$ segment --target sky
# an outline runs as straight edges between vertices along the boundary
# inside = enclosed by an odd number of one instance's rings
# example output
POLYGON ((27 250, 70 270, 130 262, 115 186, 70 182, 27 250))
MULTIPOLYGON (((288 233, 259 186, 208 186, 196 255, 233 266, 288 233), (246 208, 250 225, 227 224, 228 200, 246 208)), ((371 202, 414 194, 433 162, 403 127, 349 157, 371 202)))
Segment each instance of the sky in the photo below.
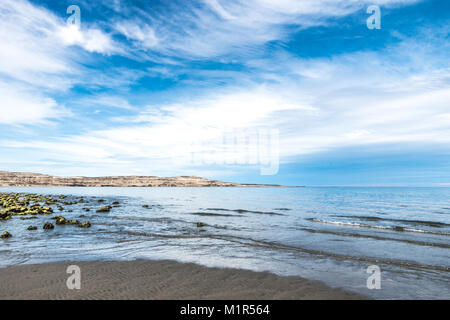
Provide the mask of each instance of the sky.
POLYGON ((450 2, 446 0, 201 0, 186 1, 132 0, 69 1, 60 0, 0 0, 0 170, 42 173, 63 176, 145 175, 158 176, 193 175, 233 182, 321 186, 429 186, 450 185, 450 2), (374 12, 366 10, 373 5, 380 7, 380 28, 368 28, 367 21, 374 12), (78 11, 67 10, 72 4, 80 9, 79 24, 74 18, 78 11))

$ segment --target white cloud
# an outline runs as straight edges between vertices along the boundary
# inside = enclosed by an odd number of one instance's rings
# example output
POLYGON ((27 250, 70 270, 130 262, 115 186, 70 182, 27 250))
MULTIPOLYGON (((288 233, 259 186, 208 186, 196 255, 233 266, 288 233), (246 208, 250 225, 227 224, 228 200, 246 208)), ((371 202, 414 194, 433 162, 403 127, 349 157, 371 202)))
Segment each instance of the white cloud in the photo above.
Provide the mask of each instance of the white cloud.
POLYGON ((108 35, 98 29, 86 25, 80 30, 68 27, 64 20, 45 8, 34 5, 24 0, 1 0, 0 5, 0 78, 2 94, 0 108, 2 112, 1 119, 2 123, 20 124, 42 123, 43 119, 57 118, 63 114, 68 115, 56 103, 52 97, 55 93, 64 92, 72 88, 75 84, 92 81, 92 77, 87 77, 88 70, 80 64, 83 59, 79 51, 74 51, 72 45, 78 45, 88 52, 95 52, 107 54, 118 50, 108 35))
POLYGON ((95 28, 92 28, 84 30, 79 28, 75 25, 71 25, 69 26, 62 26, 57 29, 59 29, 57 33, 62 40, 65 45, 76 45, 80 46, 84 49, 89 52, 95 52, 103 54, 110 54, 116 52, 116 49, 111 38, 100 30, 95 28))
POLYGON ((0 110, 0 124, 29 124, 44 123, 48 119, 54 119, 69 115, 70 113, 63 107, 58 105, 54 99, 43 96, 40 94, 18 86, 13 86, 0 82, 0 95, 1 99, 0 110))
MULTIPOLYGON (((205 58, 243 51, 247 66, 253 70, 250 76, 246 72, 198 71, 195 76, 203 76, 209 81, 215 77, 222 78, 226 72, 235 79, 248 77, 267 84, 261 86, 248 81, 241 87, 214 88, 206 94, 180 98, 178 102, 161 106, 150 106, 133 117, 117 117, 111 129, 89 131, 44 141, 38 137, 32 141, 2 141, 1 146, 22 149, 36 157, 36 163, 51 160, 78 168, 91 167, 98 173, 127 174, 133 167, 148 168, 148 173, 171 172, 177 175, 190 163, 172 164, 170 157, 185 157, 193 142, 213 140, 229 128, 274 128, 280 130, 282 162, 307 154, 352 146, 406 142, 450 144, 450 114, 448 110, 450 74, 447 46, 437 39, 413 41, 403 38, 401 44, 378 53, 364 52, 319 59, 300 59, 284 53, 267 60, 252 60, 254 51, 247 48, 285 37, 283 25, 293 23, 303 27, 325 24, 326 19, 354 12, 366 4, 403 5, 416 2, 412 0, 331 1, 265 0, 233 1, 203 0, 207 7, 189 7, 188 11, 176 12, 167 17, 140 14, 137 19, 111 21, 112 26, 130 41, 130 49, 153 51, 176 58, 205 58)), ((97 27, 89 26, 80 30, 66 26, 64 21, 47 10, 22 1, 3 0, 0 4, 0 84, 1 107, 0 124, 33 124, 67 115, 65 109, 57 104, 51 93, 64 91, 76 84, 101 88, 111 86, 125 86, 142 75, 134 70, 116 68, 104 71, 82 69, 75 45, 90 53, 123 53, 110 36, 97 27)), ((86 105, 111 107, 137 111, 124 97, 117 95, 96 95, 78 102, 86 105)), ((166 57, 159 57, 159 62, 171 62, 171 68, 157 66, 144 70, 168 76, 182 68, 166 57)), ((116 8, 122 5, 116 0, 116 8)))
POLYGON ((286 55, 277 58, 277 64, 273 64, 266 70, 262 61, 255 61, 253 66, 261 69, 261 73, 279 74, 278 80, 266 84, 239 88, 216 89, 203 96, 179 99, 178 103, 160 106, 150 106, 135 116, 116 119, 115 128, 104 130, 94 130, 67 138, 59 139, 55 142, 34 141, 19 145, 23 148, 42 148, 50 151, 54 160, 75 159, 78 163, 84 163, 83 157, 92 150, 99 151, 85 163, 102 170, 102 163, 111 163, 104 170, 114 169, 123 174, 128 173, 130 167, 148 168, 148 174, 166 172, 177 174, 189 168, 190 163, 171 162, 172 157, 185 158, 192 150, 192 142, 198 152, 207 152, 212 146, 203 147, 198 142, 213 141, 229 129, 274 128, 280 131, 281 162, 288 162, 304 155, 348 147, 383 145, 395 143, 400 147, 412 143, 428 145, 437 143, 450 146, 450 113, 448 109, 450 98, 450 69, 445 54, 447 48, 439 39, 406 41, 380 52, 363 52, 337 56, 333 58, 302 59, 286 55), (411 72, 410 61, 427 61, 411 72), (407 50, 417 45, 425 50, 407 50))
POLYGON ((141 26, 133 22, 128 21, 122 22, 117 24, 116 27, 117 31, 125 35, 128 39, 137 41, 145 48, 152 48, 157 46, 160 40, 156 37, 154 29, 147 25, 141 26))
POLYGON ((86 107, 90 107, 94 108, 101 107, 109 107, 123 109, 131 109, 133 108, 126 99, 120 96, 112 95, 99 95, 93 96, 87 98, 83 98, 75 102, 86 107))
POLYGON ((335 17, 341 17, 362 9, 366 9, 368 5, 377 4, 385 6, 397 6, 411 4, 422 0, 301 0, 229 0, 225 1, 215 0, 201 0, 202 6, 198 2, 186 3, 174 3, 169 6, 170 11, 163 11, 152 10, 152 14, 141 11, 135 12, 130 18, 118 21, 115 25, 115 30, 140 44, 139 49, 149 49, 170 56, 182 58, 202 58, 215 57, 232 53, 239 56, 255 53, 254 47, 275 40, 285 40, 289 34, 285 27, 287 25, 296 25, 303 28, 327 24, 327 19, 335 17))

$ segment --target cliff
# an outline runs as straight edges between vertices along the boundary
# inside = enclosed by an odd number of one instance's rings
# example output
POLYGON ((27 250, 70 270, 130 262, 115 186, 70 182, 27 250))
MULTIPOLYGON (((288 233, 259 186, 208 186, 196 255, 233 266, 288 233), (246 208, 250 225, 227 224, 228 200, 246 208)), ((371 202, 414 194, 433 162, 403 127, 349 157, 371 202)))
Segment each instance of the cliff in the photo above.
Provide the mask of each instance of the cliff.
POLYGON ((75 186, 82 187, 244 187, 248 186, 255 187, 281 186, 275 185, 241 184, 211 180, 204 178, 192 176, 166 177, 146 176, 116 176, 94 177, 61 177, 32 173, 6 172, 0 171, 0 186, 52 186, 71 187, 75 186))

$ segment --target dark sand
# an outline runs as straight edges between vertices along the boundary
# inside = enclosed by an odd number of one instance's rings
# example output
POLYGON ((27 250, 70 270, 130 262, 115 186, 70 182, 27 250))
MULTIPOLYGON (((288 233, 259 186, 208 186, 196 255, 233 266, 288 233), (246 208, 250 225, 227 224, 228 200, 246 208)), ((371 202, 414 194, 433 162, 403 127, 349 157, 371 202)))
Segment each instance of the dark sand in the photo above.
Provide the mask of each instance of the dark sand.
POLYGON ((277 299, 364 299, 364 297, 337 289, 331 288, 319 282, 312 281, 297 277, 280 277, 273 274, 234 269, 208 268, 193 264, 184 264, 172 261, 153 261, 140 260, 136 261, 122 261, 60 262, 47 264, 14 266, 0 269, 0 299, 158 299, 229 299, 244 300, 253 299, 257 300, 264 299, 270 300, 277 299), (68 290, 66 282, 69 276, 66 272, 68 265, 78 265, 81 269, 81 290, 68 290))

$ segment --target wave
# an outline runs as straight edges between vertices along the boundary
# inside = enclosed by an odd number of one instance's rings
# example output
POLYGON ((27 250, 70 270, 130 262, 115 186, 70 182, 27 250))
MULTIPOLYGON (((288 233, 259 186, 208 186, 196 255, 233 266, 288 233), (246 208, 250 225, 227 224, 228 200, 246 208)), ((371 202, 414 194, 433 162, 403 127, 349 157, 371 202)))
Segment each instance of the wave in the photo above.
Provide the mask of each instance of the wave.
POLYGON ((207 208, 202 210, 217 211, 219 211, 234 212, 242 214, 245 213, 260 214, 269 215, 276 215, 283 216, 284 214, 273 212, 256 211, 241 209, 233 209, 215 208, 207 208))
POLYGON ((426 269, 450 272, 450 267, 442 266, 420 264, 414 262, 398 260, 392 260, 364 257, 359 257, 342 254, 331 253, 326 251, 316 250, 273 242, 237 236, 221 234, 211 235, 212 234, 192 235, 171 235, 139 232, 127 231, 127 234, 135 236, 140 236, 156 238, 177 239, 212 239, 226 241, 246 245, 246 246, 257 247, 265 249, 292 251, 297 251, 317 256, 330 257, 341 260, 352 260, 366 262, 376 264, 382 264, 393 265, 415 269, 426 269))
POLYGON ((193 212, 189 214, 200 216, 208 216, 225 217, 243 217, 239 215, 227 214, 212 213, 208 212, 193 212))
POLYGON ((363 216, 341 215, 334 215, 334 217, 352 218, 361 220, 370 221, 386 221, 395 222, 413 225, 423 225, 435 228, 448 227, 450 227, 450 224, 445 223, 441 222, 431 221, 417 220, 399 219, 385 218, 369 216, 363 216))
POLYGON ((307 220, 314 222, 344 226, 348 226, 364 228, 368 228, 383 229, 396 231, 401 232, 409 232, 422 233, 438 235, 446 236, 450 236, 450 233, 436 231, 407 228, 399 226, 389 226, 375 225, 358 223, 348 222, 337 221, 325 220, 313 218, 308 218, 307 220))
POLYGON ((388 237, 384 237, 372 235, 368 235, 356 233, 347 233, 337 232, 325 230, 320 230, 305 228, 300 228, 300 230, 312 233, 328 234, 333 235, 345 237, 366 238, 384 241, 391 241, 402 242, 415 245, 435 247, 446 248, 450 248, 449 244, 431 242, 427 242, 414 240, 394 238, 388 237))

